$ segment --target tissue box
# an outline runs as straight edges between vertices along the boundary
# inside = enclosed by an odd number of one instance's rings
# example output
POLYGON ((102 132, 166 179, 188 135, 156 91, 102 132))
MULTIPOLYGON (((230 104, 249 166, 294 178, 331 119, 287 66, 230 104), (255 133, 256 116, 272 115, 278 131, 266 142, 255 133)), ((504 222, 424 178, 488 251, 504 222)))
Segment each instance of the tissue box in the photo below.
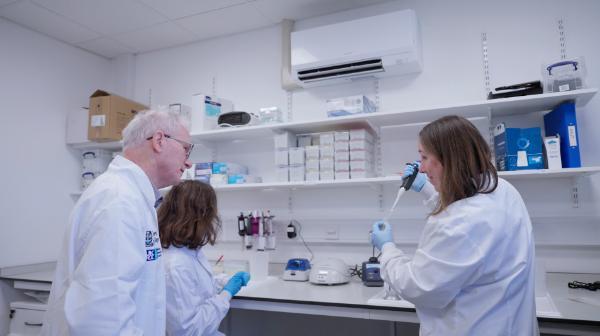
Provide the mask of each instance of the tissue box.
POLYGON ((544 165, 542 145, 541 129, 539 127, 519 129, 520 128, 506 128, 504 122, 495 127, 494 132, 494 144, 496 159, 496 163, 498 171, 530 169, 543 169, 544 165))
POLYGON ((356 114, 361 113, 368 113, 376 111, 376 107, 374 103, 364 95, 357 95, 351 96, 338 98, 334 99, 329 99, 326 101, 327 109, 327 113, 328 117, 332 117, 356 114))

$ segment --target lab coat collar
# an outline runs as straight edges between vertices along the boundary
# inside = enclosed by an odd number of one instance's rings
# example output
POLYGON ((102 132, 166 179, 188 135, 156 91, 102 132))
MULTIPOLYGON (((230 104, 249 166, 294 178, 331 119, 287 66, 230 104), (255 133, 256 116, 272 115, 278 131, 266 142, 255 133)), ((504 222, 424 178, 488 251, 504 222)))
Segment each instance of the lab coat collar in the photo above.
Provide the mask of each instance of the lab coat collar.
POLYGON ((156 195, 155 190, 148 176, 138 165, 124 157, 118 154, 111 163, 109 169, 113 169, 119 171, 123 171, 128 177, 132 179, 134 183, 138 185, 147 204, 153 209, 156 202, 156 195))

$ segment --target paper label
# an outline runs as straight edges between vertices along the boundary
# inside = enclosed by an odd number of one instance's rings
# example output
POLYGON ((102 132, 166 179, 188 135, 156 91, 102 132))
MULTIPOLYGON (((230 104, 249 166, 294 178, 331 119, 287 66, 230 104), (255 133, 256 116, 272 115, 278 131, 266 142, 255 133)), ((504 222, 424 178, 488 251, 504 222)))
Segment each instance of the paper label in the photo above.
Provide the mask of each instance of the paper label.
POLYGON ((568 91, 569 89, 569 84, 562 84, 564 85, 560 85, 559 88, 559 92, 568 91))
POLYGON ((94 115, 92 116, 91 117, 91 127, 104 127, 106 123, 106 116, 104 115, 94 115))
POLYGON ((205 115, 209 117, 216 117, 220 115, 221 109, 221 104, 220 104, 216 102, 205 100, 205 115))
POLYGON ((518 151, 517 154, 517 167, 524 167, 528 166, 527 155, 526 151, 518 151))
POLYGON ((570 125, 569 127, 568 125, 568 130, 569 146, 574 147, 578 146, 577 145, 576 128, 576 126, 574 125, 570 125))

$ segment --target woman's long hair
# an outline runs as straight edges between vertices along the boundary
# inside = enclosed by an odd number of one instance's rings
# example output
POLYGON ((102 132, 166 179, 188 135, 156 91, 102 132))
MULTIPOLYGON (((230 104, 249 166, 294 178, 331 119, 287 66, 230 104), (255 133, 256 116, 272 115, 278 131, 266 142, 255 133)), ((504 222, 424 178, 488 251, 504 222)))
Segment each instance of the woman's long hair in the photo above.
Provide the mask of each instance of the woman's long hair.
POLYGON ((169 248, 171 244, 176 247, 181 247, 185 246, 191 249, 195 249, 208 244, 214 245, 217 237, 217 233, 221 230, 221 222, 217 208, 217 198, 214 189, 208 184, 198 181, 187 180, 175 185, 165 197, 157 212, 160 238, 162 247, 169 248))
POLYGON ((419 134, 420 141, 425 150, 431 153, 439 160, 443 168, 439 189, 440 200, 437 206, 430 215, 436 215, 442 212, 453 202, 473 196, 478 193, 491 193, 496 189, 498 181, 497 171, 492 163, 491 152, 489 146, 475 126, 465 118, 458 116, 446 116, 432 122, 424 127, 419 134))

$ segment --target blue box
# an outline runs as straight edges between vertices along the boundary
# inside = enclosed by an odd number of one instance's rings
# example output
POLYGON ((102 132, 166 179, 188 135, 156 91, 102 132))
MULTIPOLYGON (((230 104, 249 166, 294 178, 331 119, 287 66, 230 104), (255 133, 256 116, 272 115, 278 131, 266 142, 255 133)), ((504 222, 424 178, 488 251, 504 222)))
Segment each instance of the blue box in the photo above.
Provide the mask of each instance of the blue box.
POLYGON ((579 145, 579 141, 577 127, 575 103, 572 101, 568 101, 560 104, 544 116, 545 136, 553 136, 558 134, 560 137, 560 146, 562 166, 564 168, 572 168, 581 167, 581 163, 579 145))
POLYGON ((522 129, 518 128, 506 128, 504 122, 495 127, 494 132, 494 145, 497 170, 502 171, 508 171, 530 169, 543 169, 544 167, 541 127, 527 128, 522 129))

